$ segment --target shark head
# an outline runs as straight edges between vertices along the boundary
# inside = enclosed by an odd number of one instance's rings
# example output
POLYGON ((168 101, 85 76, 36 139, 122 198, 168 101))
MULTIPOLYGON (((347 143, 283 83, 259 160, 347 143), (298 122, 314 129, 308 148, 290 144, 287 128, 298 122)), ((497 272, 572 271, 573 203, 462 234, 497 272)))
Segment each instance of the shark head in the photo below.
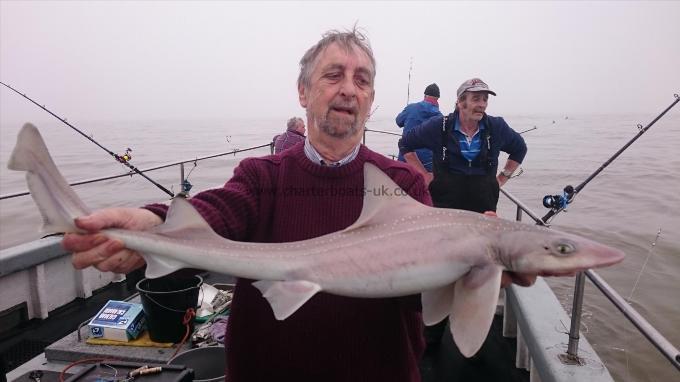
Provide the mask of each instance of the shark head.
POLYGON ((562 276, 571 275, 587 269, 603 267, 615 264, 623 260, 625 256, 622 251, 594 241, 578 236, 550 229, 537 227, 528 231, 519 230, 502 233, 496 249, 499 261, 509 270, 516 272, 538 274, 544 276, 562 276))

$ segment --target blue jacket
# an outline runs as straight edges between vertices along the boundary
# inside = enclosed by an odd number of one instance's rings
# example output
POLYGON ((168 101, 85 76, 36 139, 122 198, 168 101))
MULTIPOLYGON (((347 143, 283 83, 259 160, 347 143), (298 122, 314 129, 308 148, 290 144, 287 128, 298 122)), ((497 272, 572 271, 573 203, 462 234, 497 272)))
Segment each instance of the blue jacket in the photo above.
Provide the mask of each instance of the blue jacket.
MULTIPOLYGON (((426 101, 421 101, 421 102, 409 104, 405 108, 396 118, 396 123, 398 126, 403 128, 402 136, 419 125, 423 122, 433 117, 442 116, 442 114, 439 110, 438 106, 432 104, 426 101)), ((416 152, 419 159, 423 164, 426 169, 430 172, 432 171, 432 151, 428 149, 418 149, 416 152)), ((402 153, 400 151, 398 159, 403 162, 405 161, 402 153)))
MULTIPOLYGON (((501 151, 508 153, 511 160, 521 163, 526 155, 527 147, 521 135, 510 128, 503 118, 490 116, 485 114, 481 121, 485 126, 485 130, 482 145, 482 151, 472 163, 462 156, 458 142, 454 134, 453 127, 458 116, 458 112, 447 115, 446 143, 447 155, 447 163, 443 163, 451 173, 467 175, 480 175, 491 174, 496 175, 498 166, 498 158, 501 151), (488 131, 488 140, 486 135, 488 131)), ((428 120, 416 128, 404 133, 399 142, 400 154, 413 151, 417 149, 426 148, 436 154, 435 160, 441 162, 442 158, 442 133, 443 115, 428 120)))

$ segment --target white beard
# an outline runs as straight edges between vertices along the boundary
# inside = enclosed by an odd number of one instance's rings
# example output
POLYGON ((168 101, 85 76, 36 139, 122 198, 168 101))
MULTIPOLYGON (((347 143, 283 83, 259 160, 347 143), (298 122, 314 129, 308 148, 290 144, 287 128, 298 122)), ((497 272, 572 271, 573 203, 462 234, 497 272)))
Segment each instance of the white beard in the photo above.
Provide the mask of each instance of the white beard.
POLYGON ((356 135, 359 132, 361 125, 356 115, 351 121, 345 118, 338 118, 330 117, 328 113, 324 116, 313 116, 316 126, 326 134, 334 138, 342 139, 356 135))

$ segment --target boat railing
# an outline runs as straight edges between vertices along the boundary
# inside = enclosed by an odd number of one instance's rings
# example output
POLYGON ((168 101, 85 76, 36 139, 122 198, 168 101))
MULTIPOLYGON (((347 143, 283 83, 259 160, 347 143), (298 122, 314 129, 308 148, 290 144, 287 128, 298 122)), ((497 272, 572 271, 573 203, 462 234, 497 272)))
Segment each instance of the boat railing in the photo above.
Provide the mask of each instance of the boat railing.
MULTIPOLYGON (((583 293, 586 276, 604 295, 611 302, 622 312, 626 319, 632 323, 657 349, 667 359, 680 371, 680 351, 658 331, 601 277, 594 270, 587 270, 576 275, 574 294, 572 302, 572 309, 568 345, 565 354, 560 357, 561 361, 565 363, 574 362, 578 364, 583 363, 583 358, 579 356, 578 350, 580 337, 579 332, 584 293, 583 293)), ((503 194, 516 205, 516 220, 521 221, 523 212, 532 218, 537 224, 546 226, 545 222, 516 197, 506 190, 500 189, 503 194)), ((518 290, 516 287, 510 290, 518 290)))
MULTIPOLYGON (((680 352, 594 271, 588 270, 577 275, 569 330, 564 332, 568 335, 568 345, 554 357, 546 357, 545 347, 555 348, 559 342, 552 342, 556 330, 539 330, 547 322, 557 319, 560 325, 566 326, 561 316, 566 314, 548 286, 541 279, 531 288, 513 286, 507 288, 504 321, 504 332, 510 336, 517 335, 517 366, 538 372, 544 381, 552 380, 560 381, 553 372, 567 366, 587 364, 586 359, 598 358, 593 349, 579 334, 585 276, 624 314, 624 316, 680 371, 680 352), (545 308, 546 304, 559 307, 552 310, 545 308), (579 356, 579 348, 587 355, 579 356), (555 301, 544 301, 551 296, 555 301), (544 304, 536 303, 543 300, 544 304), (547 370, 547 374, 540 371, 547 370)), ((265 144, 165 164, 144 169, 139 171, 148 172, 175 166, 180 166, 180 186, 184 180, 184 165, 214 158, 270 147, 270 153, 274 151, 273 141, 265 144)), ((546 226, 542 219, 517 198, 506 190, 500 190, 516 207, 516 220, 521 221, 524 212, 538 224, 546 226)), ((612 380, 605 368, 605 373, 594 373, 592 368, 580 368, 584 380, 595 380, 608 381, 612 380)), ((73 182, 72 186, 98 182, 106 180, 135 175, 134 171, 123 174, 101 177, 73 182)), ((366 132, 401 136, 397 133, 366 128, 362 141, 366 144, 366 132)), ((26 191, 11 194, 1 195, 0 200, 17 197, 30 194, 26 191)), ((30 267, 29 263, 14 264, 19 268, 30 267)), ((569 370, 569 379, 574 377, 574 370, 569 370)))

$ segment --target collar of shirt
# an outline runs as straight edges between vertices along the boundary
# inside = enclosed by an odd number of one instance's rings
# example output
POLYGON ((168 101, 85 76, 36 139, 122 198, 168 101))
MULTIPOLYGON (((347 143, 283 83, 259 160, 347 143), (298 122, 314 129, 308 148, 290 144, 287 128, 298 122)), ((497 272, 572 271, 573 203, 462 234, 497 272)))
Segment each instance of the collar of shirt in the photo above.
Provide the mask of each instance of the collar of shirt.
POLYGON ((437 107, 439 107, 438 101, 439 100, 431 97, 427 97, 427 95, 424 99, 424 102, 428 103, 437 107))
MULTIPOLYGON (((463 132, 461 130, 460 117, 457 117, 455 123, 454 130, 464 135, 464 136, 468 136, 463 132)), ((477 132, 472 136, 474 137, 478 133, 485 129, 485 124, 481 121, 479 121, 477 126, 478 126, 477 132)))
POLYGON ((293 134, 299 135, 300 136, 305 137, 305 135, 304 134, 300 132, 295 129, 291 130, 286 130, 286 132, 293 134))
POLYGON ((350 154, 338 161, 334 162, 329 162, 325 160, 311 144, 308 137, 306 136, 304 146, 304 152, 307 158, 316 164, 323 166, 336 167, 342 166, 350 162, 356 158, 358 154, 360 147, 359 143, 350 154))

